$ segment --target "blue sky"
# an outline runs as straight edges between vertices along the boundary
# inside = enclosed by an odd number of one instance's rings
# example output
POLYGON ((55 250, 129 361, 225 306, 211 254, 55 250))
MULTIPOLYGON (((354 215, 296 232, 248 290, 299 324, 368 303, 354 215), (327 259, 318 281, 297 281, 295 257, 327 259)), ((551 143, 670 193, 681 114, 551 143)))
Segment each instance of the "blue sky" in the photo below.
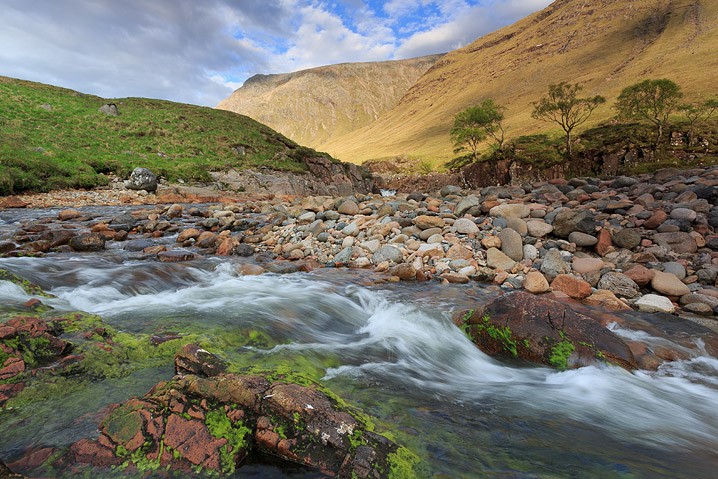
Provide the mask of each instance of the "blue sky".
POLYGON ((546 6, 552 0, 391 0, 383 2, 370 0, 0 0, 0 75, 49 83, 107 97, 143 96, 213 106, 254 74, 289 72, 333 63, 392 60, 450 51, 546 6))

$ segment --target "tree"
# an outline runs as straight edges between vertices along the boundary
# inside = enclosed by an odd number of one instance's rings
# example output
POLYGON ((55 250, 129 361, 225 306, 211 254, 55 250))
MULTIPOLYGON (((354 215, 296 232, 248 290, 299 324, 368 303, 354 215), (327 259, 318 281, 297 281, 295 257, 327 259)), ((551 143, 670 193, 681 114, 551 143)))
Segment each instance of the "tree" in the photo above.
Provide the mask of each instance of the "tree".
POLYGON ((455 146, 455 152, 469 150, 474 161, 477 157, 477 151, 480 144, 490 136, 495 142, 495 148, 502 150, 505 139, 505 131, 502 124, 504 117, 504 108, 498 105, 492 99, 486 99, 478 105, 470 107, 458 113, 455 118, 454 125, 451 131, 451 136, 455 146))
POLYGON ((539 120, 555 122, 561 126, 566 135, 566 144, 568 155, 572 157, 572 133, 575 128, 586 122, 596 108, 607 100, 599 95, 593 97, 579 98, 578 94, 582 89, 582 85, 560 82, 562 83, 549 85, 549 94, 537 102, 531 103, 534 107, 532 117, 539 120))
POLYGON ((660 145, 665 127, 668 123, 669 117, 679 106, 682 95, 680 86, 668 79, 658 79, 656 80, 646 80, 623 89, 618 98, 616 106, 620 117, 631 119, 644 119, 655 125, 657 131, 656 146, 660 145))
POLYGON ((694 137, 696 125, 709 120, 718 109, 718 97, 701 102, 697 102, 688 104, 684 104, 679 107, 686 117, 689 123, 689 142, 692 143, 694 137))

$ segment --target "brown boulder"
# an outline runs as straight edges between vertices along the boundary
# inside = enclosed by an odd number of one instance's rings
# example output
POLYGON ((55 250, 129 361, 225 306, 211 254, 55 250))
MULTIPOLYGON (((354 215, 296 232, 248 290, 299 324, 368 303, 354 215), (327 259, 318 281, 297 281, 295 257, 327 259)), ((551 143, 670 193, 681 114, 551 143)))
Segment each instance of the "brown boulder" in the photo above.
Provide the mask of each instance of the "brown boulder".
POLYGON ((633 355, 625 342, 594 319, 576 312, 564 304, 541 296, 535 296, 522 291, 515 291, 500 296, 469 314, 455 314, 455 322, 464 324, 477 347, 489 355, 511 357, 560 368, 575 368, 607 361, 630 370, 637 367, 633 355))
POLYGON ((93 252, 103 250, 105 247, 105 237, 99 233, 88 233, 76 236, 69 240, 69 244, 72 249, 79 252, 93 252))

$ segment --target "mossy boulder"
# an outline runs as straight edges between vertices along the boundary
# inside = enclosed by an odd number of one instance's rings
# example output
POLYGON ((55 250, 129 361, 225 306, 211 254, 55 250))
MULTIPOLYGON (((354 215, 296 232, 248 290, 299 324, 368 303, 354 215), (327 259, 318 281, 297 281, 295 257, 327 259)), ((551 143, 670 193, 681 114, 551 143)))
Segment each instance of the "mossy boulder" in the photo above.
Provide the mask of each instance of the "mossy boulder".
MULTIPOLYGON (((102 467, 117 465, 142 471, 166 468, 182 471, 190 471, 199 468, 223 475, 231 474, 246 461, 257 461, 267 455, 334 477, 381 478, 410 473, 416 458, 413 454, 373 431, 373 423, 316 384, 301 385, 282 379, 281 375, 239 374, 218 374, 208 378, 204 370, 204 376, 189 374, 176 376, 170 381, 159 383, 141 399, 132 399, 116 407, 102 420, 99 438, 95 441, 81 440, 72 447, 65 460, 69 464, 102 467)), ((182 363, 186 361, 187 346, 179 353, 182 363)))
POLYGON ((624 341, 597 321, 575 311, 564 304, 546 297, 537 296, 521 291, 503 294, 477 310, 461 311, 454 314, 454 323, 461 327, 481 350, 492 356, 520 359, 561 369, 575 368, 601 363, 610 363, 631 370, 638 368, 632 352, 624 341))

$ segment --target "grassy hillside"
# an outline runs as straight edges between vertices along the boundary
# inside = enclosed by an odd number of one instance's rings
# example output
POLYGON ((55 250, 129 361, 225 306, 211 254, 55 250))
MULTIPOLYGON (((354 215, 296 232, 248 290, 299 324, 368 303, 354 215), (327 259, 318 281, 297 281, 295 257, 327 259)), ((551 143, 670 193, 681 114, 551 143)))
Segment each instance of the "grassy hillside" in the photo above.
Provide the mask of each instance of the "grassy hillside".
POLYGON ((715 77, 718 66, 718 4, 715 0, 558 0, 545 9, 445 56, 411 88, 396 107, 369 126, 318 146, 344 161, 360 162, 372 158, 393 157, 401 155, 439 162, 453 157, 449 133, 455 113, 486 98, 492 98, 507 107, 506 122, 509 137, 557 130, 550 124, 539 122, 531 118, 531 103, 545 94, 549 84, 563 81, 583 83, 585 95, 603 94, 610 101, 595 113, 586 129, 613 116, 612 104, 622 88, 646 78, 671 78, 684 88, 688 101, 718 93, 715 77))
POLYGON ((136 98, 108 100, 48 85, 0 77, 0 194, 10 194, 25 191, 46 191, 59 188, 86 188, 107 183, 106 173, 126 177, 136 166, 146 167, 170 180, 210 180, 208 171, 264 166, 279 170, 302 171, 306 168, 301 156, 313 152, 296 144, 273 130, 251 119, 231 112, 165 101, 136 98), (98 109, 108 102, 116 103, 120 116, 107 116, 98 109))
POLYGON ((228 98, 221 102, 217 107, 249 116, 273 128, 299 143, 314 147, 336 137, 367 125, 395 106, 407 91, 441 56, 441 54, 407 60, 383 62, 347 63, 315 68, 287 74, 257 75, 251 78, 228 98))

